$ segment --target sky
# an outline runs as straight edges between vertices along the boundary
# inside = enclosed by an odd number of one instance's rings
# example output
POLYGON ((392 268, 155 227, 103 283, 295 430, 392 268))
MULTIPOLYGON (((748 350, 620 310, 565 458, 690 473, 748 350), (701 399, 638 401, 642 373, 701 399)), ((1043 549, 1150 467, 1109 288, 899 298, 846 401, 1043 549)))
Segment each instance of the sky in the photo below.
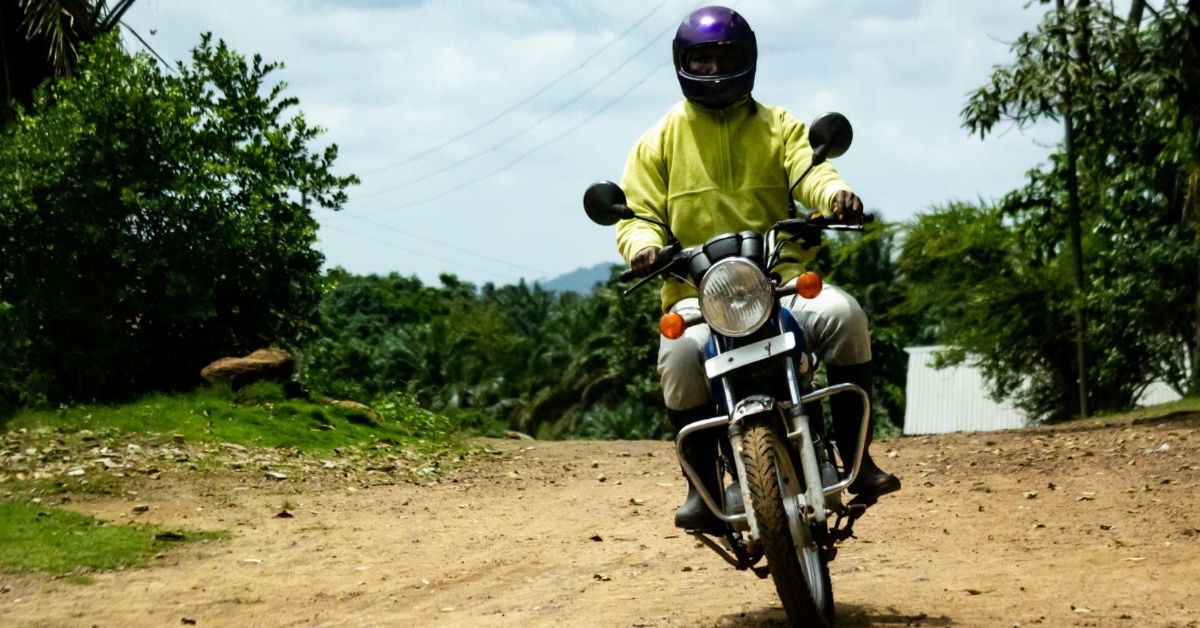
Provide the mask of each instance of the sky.
MULTIPOLYGON (((433 283, 447 271, 475 284, 545 280, 602 262, 618 262, 613 229, 589 223, 580 203, 586 186, 601 179, 619 180, 631 145, 682 97, 671 61, 671 41, 680 20, 704 4, 686 0, 288 0, 137 0, 122 21, 168 61, 186 60, 205 31, 244 55, 285 64, 273 77, 286 82, 307 121, 326 129, 310 149, 338 144, 335 173, 359 175, 342 212, 314 209, 326 265, 359 274, 399 273, 433 283)), ((834 164, 872 211, 895 223, 954 201, 994 200, 1023 184, 1025 172, 1043 162, 1062 129, 1049 123, 1031 129, 1001 128, 983 140, 963 129, 960 114, 969 93, 985 84, 994 66, 1009 62, 1011 42, 1041 21, 1045 7, 1025 0, 735 0, 730 3, 755 29, 760 52, 754 96, 760 102, 781 106, 805 123, 830 110, 844 113, 854 125, 854 146, 834 164)), ((128 49, 144 49, 126 33, 128 49)))

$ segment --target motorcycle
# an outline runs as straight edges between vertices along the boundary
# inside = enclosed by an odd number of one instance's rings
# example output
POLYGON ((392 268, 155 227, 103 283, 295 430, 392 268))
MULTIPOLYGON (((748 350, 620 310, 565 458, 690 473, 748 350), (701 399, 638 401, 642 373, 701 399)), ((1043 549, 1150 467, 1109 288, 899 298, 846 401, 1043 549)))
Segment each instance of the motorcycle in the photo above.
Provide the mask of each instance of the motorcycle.
MULTIPOLYGON (((813 381, 817 358, 808 351, 801 329, 781 301, 788 297, 815 298, 823 283, 811 270, 785 286, 772 271, 783 259, 785 246, 819 247, 824 231, 862 232, 863 224, 841 224, 813 212, 798 212, 793 199, 788 215, 762 235, 751 231, 719 235, 696 247, 682 248, 667 224, 633 213, 620 186, 604 180, 589 187, 583 201, 589 219, 605 227, 627 219, 643 220, 663 228, 669 243, 658 252, 659 266, 624 293, 628 294, 657 277, 676 277, 697 287, 699 314, 668 313, 660 319, 660 332, 670 339, 680 338, 689 325, 708 324, 711 330, 705 367, 720 415, 684 426, 674 443, 684 473, 710 510, 725 524, 725 534, 717 539, 697 530, 687 530, 734 567, 773 580, 789 620, 795 625, 832 626, 836 617, 828 563, 836 557, 840 543, 853 536, 853 525, 875 501, 869 497, 844 500, 846 490, 859 474, 871 409, 867 392, 852 383, 818 388, 813 381), (723 430, 719 477, 729 474, 739 488, 744 509, 739 512, 726 503, 726 490, 711 494, 683 454, 685 441, 703 430, 723 430), (839 394, 859 395, 864 409, 853 460, 840 460, 824 425, 822 401, 839 394)), ((844 116, 832 112, 817 119, 808 129, 814 157, 810 166, 792 186, 793 190, 815 166, 843 154, 852 142, 852 128, 844 116)), ((634 279, 633 270, 626 270, 621 281, 634 279)), ((864 213, 865 224, 874 218, 864 213)))

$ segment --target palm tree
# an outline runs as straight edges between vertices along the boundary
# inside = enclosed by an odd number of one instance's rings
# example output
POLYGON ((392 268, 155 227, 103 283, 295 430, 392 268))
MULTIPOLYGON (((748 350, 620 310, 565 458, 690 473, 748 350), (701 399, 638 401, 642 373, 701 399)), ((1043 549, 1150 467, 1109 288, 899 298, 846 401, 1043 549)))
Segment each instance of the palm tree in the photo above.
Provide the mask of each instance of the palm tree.
POLYGON ((14 117, 13 101, 27 106, 35 88, 47 79, 69 74, 77 62, 80 45, 114 28, 135 0, 118 0, 110 9, 106 0, 6 0, 0 3, 0 51, 3 75, 0 85, 3 89, 0 105, 0 129, 14 117))

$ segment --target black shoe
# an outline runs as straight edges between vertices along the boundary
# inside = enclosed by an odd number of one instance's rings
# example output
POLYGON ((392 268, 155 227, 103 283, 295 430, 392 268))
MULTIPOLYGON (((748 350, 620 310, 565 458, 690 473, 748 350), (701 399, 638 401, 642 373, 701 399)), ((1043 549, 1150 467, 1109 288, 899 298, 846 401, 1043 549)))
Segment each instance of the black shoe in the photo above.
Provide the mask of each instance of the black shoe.
POLYGON ((855 481, 847 488, 858 497, 874 499, 901 489, 901 483, 898 478, 879 469, 868 457, 860 467, 859 474, 855 481))
MULTIPOLYGON (((711 497, 718 500, 721 493, 719 469, 717 463, 719 429, 706 429, 693 434, 684 441, 682 451, 683 456, 699 477, 711 497)), ((675 514, 675 526, 688 530, 697 530, 708 534, 723 535, 727 529, 726 524, 710 510, 688 478, 688 493, 684 504, 675 514)), ((681 411, 668 410, 668 415, 677 432, 690 423, 715 416, 715 409, 711 403, 699 407, 681 411)))
MULTIPOLYGON (((851 393, 841 393, 830 397, 831 412, 837 448, 847 472, 854 461, 855 450, 859 436, 863 409, 861 398, 851 393)), ((869 451, 873 438, 873 416, 868 422, 866 435, 858 477, 849 489, 854 495, 871 499, 900 490, 901 484, 899 479, 881 470, 873 461, 869 451)), ((857 385, 867 393, 869 399, 873 397, 872 362, 867 362, 859 365, 843 366, 826 365, 830 385, 849 383, 857 385)))
POLYGON ((714 514, 703 501, 698 492, 693 489, 689 482, 688 496, 684 505, 675 513, 674 526, 687 530, 695 530, 709 534, 720 536, 726 532, 726 524, 714 514))

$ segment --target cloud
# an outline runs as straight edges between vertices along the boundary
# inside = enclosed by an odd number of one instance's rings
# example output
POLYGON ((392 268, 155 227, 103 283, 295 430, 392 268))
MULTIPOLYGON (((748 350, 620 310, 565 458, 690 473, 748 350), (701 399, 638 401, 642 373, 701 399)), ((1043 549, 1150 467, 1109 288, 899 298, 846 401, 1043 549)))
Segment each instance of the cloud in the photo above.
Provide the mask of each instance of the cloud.
MULTIPOLYGON (((213 0, 202 3, 136 2, 124 19, 165 55, 182 60, 203 31, 211 31, 242 53, 286 62, 281 72, 309 121, 329 129, 323 140, 340 145, 338 170, 362 175, 344 215, 320 214, 322 246, 329 262, 360 273, 396 271, 434 281, 439 273, 454 270, 474 282, 544 278, 617 257, 612 232, 587 223, 579 204, 584 188, 596 179, 618 179, 631 144, 681 96, 670 63, 670 42, 676 25, 696 3, 682 0, 448 1, 307 1, 278 3, 213 0), (522 268, 496 264, 456 249, 511 261, 522 268), (375 215, 375 225, 350 217, 375 215)), ((735 4, 756 30, 762 51, 755 96, 808 120, 829 109, 846 112, 856 127, 856 144, 837 166, 866 200, 890 219, 902 219, 948 199, 996 196, 1016 187, 1047 151, 1032 138, 1055 139, 1053 127, 979 141, 962 130, 959 115, 967 92, 985 83, 992 65, 1008 60, 1008 43, 1041 19, 1040 6, 1024 11, 1019 4, 952 1, 811 0, 785 3, 745 0, 735 4)))

